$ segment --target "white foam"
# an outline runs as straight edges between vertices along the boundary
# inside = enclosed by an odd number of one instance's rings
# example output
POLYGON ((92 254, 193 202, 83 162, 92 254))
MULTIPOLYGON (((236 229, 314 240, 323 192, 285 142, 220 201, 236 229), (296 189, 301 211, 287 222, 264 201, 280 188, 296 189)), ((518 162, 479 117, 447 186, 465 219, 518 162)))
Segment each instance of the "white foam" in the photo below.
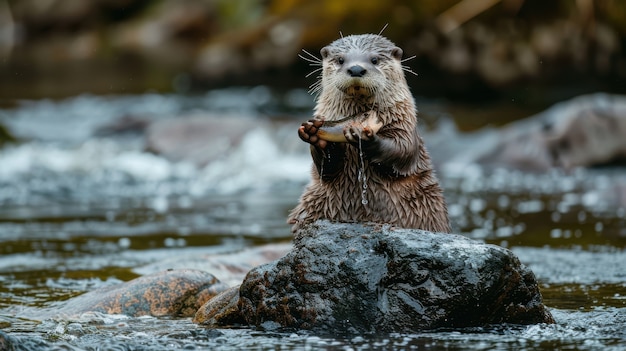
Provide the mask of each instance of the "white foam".
POLYGON ((290 153, 281 150, 267 131, 256 130, 249 133, 238 147, 227 151, 229 157, 223 157, 200 169, 188 162, 173 162, 161 156, 144 151, 137 145, 127 145, 111 139, 94 139, 76 146, 54 142, 36 141, 6 148, 0 154, 0 180, 8 182, 17 181, 24 176, 33 177, 40 175, 43 181, 49 180, 52 173, 62 177, 66 175, 73 175, 90 179, 99 184, 109 184, 118 178, 110 174, 118 174, 136 181, 149 182, 188 181, 190 185, 187 190, 191 195, 199 195, 212 191, 223 193, 230 193, 248 189, 269 189, 285 182, 306 182, 310 175, 310 159, 307 155, 290 153))
POLYGON ((216 190, 222 193, 234 192, 245 188, 266 189, 285 182, 304 182, 310 177, 310 159, 306 155, 292 154, 283 151, 272 140, 272 136, 265 130, 259 129, 252 131, 246 135, 237 149, 232 151, 229 157, 220 159, 207 165, 201 172, 200 176, 207 185, 211 184, 216 190))

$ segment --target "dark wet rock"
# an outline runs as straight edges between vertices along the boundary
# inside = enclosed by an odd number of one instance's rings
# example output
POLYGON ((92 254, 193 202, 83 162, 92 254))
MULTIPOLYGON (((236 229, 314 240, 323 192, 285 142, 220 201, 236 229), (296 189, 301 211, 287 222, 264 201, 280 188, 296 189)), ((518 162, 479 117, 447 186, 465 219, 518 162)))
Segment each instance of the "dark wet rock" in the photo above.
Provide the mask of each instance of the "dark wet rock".
POLYGON ((589 167, 626 159, 626 96, 599 93, 590 95, 584 95, 558 104, 538 114, 510 124, 496 130, 483 130, 470 135, 458 135, 457 141, 464 139, 448 163, 457 167, 465 165, 478 164, 492 168, 499 167, 517 169, 528 171, 544 171, 554 168, 572 169, 578 167, 589 167))
POLYGON ((164 271, 140 277, 124 283, 92 291, 68 300, 63 308, 54 312, 58 316, 74 316, 89 312, 97 312, 111 314, 124 314, 130 316, 169 316, 184 317, 193 316, 204 303, 228 287, 212 275, 204 271, 185 269, 164 271))
POLYGON ((497 246, 480 243, 458 235, 432 233, 419 230, 395 229, 388 226, 331 223, 319 221, 299 233, 294 243, 294 249, 277 261, 255 268, 247 276, 239 289, 238 308, 225 311, 233 304, 232 295, 217 297, 226 302, 221 310, 214 305, 200 309, 194 320, 211 326, 226 321, 260 326, 269 321, 285 327, 336 330, 406 332, 444 327, 482 326, 501 323, 526 324, 555 322, 544 306, 533 273, 523 265, 511 251, 497 246))

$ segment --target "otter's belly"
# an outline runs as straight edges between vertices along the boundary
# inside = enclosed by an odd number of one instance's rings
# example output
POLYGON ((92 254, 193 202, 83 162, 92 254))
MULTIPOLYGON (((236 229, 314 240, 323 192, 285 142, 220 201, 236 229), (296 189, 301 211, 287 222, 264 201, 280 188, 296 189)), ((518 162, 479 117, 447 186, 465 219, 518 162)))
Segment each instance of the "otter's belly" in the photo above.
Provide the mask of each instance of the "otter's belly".
POLYGON ((350 177, 345 177, 345 179, 336 179, 340 181, 331 185, 327 185, 327 191, 324 191, 323 206, 326 210, 323 217, 330 220, 346 222, 371 222, 395 224, 399 225, 403 224, 399 215, 398 210, 400 206, 406 207, 406 204, 401 204, 391 196, 389 189, 389 184, 379 183, 368 180, 366 190, 363 194, 363 183, 350 177), (342 184, 341 190, 337 191, 336 185, 342 184))
POLYGON ((349 148, 346 152, 346 160, 343 171, 334 181, 323 184, 326 189, 323 193, 326 195, 324 208, 328 209, 325 214, 326 218, 339 221, 376 222, 382 223, 401 224, 398 208, 404 205, 399 202, 400 198, 393 192, 393 180, 381 178, 365 159, 361 160, 357 149, 349 148))

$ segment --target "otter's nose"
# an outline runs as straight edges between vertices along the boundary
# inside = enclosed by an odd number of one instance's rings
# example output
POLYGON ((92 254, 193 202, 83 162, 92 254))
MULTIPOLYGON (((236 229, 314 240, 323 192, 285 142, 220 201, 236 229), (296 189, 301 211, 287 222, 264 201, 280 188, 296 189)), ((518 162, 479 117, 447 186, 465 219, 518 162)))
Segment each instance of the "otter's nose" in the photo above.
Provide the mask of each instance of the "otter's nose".
POLYGON ((362 77, 365 75, 366 71, 362 66, 358 65, 354 65, 347 70, 347 73, 352 77, 362 77))

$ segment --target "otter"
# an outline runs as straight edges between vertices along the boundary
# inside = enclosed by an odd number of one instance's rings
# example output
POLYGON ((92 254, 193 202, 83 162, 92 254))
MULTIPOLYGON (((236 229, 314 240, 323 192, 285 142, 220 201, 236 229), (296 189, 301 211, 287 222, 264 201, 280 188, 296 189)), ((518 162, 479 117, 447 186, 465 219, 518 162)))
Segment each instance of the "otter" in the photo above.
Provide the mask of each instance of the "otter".
POLYGON ((309 145, 313 162, 311 180, 301 197, 299 203, 291 212, 288 219, 294 233, 307 224, 319 219, 342 222, 370 222, 431 231, 449 233, 450 228, 445 200, 431 163, 430 157, 418 132, 415 102, 407 84, 402 63, 403 51, 387 38, 373 34, 343 36, 321 50, 321 79, 312 86, 312 91, 318 93, 313 117, 298 128, 298 136, 309 145), (337 121, 343 122, 341 129, 344 138, 337 138, 337 121))

